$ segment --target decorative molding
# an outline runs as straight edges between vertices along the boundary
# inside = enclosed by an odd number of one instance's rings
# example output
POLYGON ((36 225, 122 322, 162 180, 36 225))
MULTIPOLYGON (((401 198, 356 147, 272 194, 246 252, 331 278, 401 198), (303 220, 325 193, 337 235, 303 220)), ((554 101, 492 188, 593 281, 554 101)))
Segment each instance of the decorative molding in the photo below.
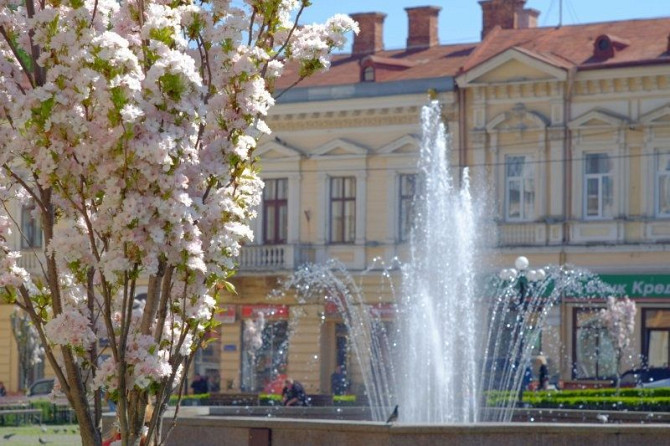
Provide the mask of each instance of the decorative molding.
POLYGON ((598 109, 594 109, 574 119, 567 124, 570 129, 602 128, 603 127, 614 128, 622 127, 630 122, 627 118, 620 116, 606 110, 598 109))
POLYGON ((670 123, 670 104, 667 104, 640 116, 638 122, 646 126, 660 126, 658 125, 668 126, 670 123))
POLYGON ((411 134, 405 135, 381 147, 378 151, 378 153, 383 154, 390 154, 398 151, 404 147, 409 146, 413 148, 412 152, 418 152, 420 148, 421 142, 420 138, 417 135, 411 134))
POLYGON ((368 153, 368 149, 364 147, 341 138, 332 140, 314 149, 311 155, 313 157, 322 157, 355 156, 366 156, 368 153))
MULTIPOLYGON (((475 84, 483 76, 493 71, 508 62, 515 61, 545 74, 547 79, 551 79, 563 81, 567 80, 567 70, 549 63, 531 52, 524 51, 517 48, 511 48, 483 62, 456 78, 457 85, 462 88, 475 84)), ((515 79, 510 79, 510 82, 518 83, 523 81, 530 82, 536 81, 541 79, 515 79)))
POLYGON ((355 104, 352 108, 336 109, 327 110, 328 104, 320 103, 321 104, 307 104, 310 108, 298 111, 294 108, 290 109, 284 109, 280 106, 275 107, 270 115, 267 117, 266 122, 272 126, 280 125, 285 123, 302 122, 308 121, 310 125, 316 122, 329 121, 348 121, 353 118, 357 120, 366 120, 379 117, 393 117, 418 116, 421 106, 419 105, 381 105, 377 107, 356 108, 355 104), (317 105, 321 108, 315 108, 317 105))
POLYGON ((627 94, 652 93, 660 91, 667 92, 670 87, 670 78, 668 75, 661 74, 657 75, 635 76, 618 77, 601 79, 593 78, 576 80, 575 85, 575 90, 579 96, 607 95, 618 94, 627 94))
POLYGON ((342 114, 336 114, 337 117, 316 119, 304 117, 301 118, 294 114, 290 119, 267 120, 269 126, 274 132, 320 130, 350 128, 373 127, 379 127, 399 125, 418 125, 420 121, 420 116, 417 108, 413 113, 403 114, 392 114, 365 116, 342 114))
POLYGON ((513 131, 533 129, 546 129, 550 122, 550 120, 540 113, 535 111, 528 110, 524 103, 518 103, 510 110, 499 114, 488 122, 485 128, 488 133, 499 131, 513 131))
POLYGON ((265 161, 271 162, 272 161, 286 161, 299 159, 305 156, 301 151, 275 139, 262 144, 254 151, 254 155, 261 157, 265 161), (276 157, 272 155, 276 153, 276 157))

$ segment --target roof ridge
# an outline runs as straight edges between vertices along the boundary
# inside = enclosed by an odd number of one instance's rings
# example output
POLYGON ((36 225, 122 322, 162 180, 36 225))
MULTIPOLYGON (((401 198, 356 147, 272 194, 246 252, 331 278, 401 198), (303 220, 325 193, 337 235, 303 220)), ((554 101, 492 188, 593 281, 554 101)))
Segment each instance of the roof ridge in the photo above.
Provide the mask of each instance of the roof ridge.
POLYGON ((484 39, 477 44, 471 54, 467 57, 462 65, 456 74, 470 70, 469 64, 471 60, 476 60, 479 55, 484 52, 487 47, 490 46, 490 42, 494 40, 493 37, 500 33, 502 31, 502 27, 500 25, 496 25, 490 32, 485 35, 484 39))

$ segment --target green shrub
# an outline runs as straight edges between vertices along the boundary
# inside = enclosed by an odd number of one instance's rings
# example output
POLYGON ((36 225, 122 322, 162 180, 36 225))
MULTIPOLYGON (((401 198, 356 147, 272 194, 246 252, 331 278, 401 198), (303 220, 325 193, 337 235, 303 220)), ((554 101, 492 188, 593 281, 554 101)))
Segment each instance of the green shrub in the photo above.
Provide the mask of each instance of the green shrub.
POLYGON ((282 406, 282 395, 277 394, 259 393, 259 404, 265 406, 282 406))
MULTIPOLYGON (((606 389, 585 389, 554 391, 525 392, 523 396, 523 402, 531 407, 544 408, 556 408, 590 410, 618 410, 641 411, 670 411, 670 388, 658 388, 654 389, 642 388, 632 388, 620 389, 608 388, 606 389)), ((492 403, 499 401, 494 399, 492 403)))
POLYGON ((353 394, 346 394, 344 395, 333 395, 333 405, 338 406, 355 406, 359 405, 357 395, 353 394))
MULTIPOLYGON (((184 395, 181 400, 181 406, 192 406, 207 405, 210 396, 209 392, 204 394, 184 395)), ((169 405, 175 406, 178 400, 178 395, 170 395, 169 405)))

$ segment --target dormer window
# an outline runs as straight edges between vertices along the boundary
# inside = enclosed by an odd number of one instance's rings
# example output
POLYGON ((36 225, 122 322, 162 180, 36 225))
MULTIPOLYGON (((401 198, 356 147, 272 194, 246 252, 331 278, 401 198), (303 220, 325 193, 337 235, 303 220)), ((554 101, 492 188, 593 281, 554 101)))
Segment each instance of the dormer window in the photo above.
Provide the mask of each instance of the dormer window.
POLYGON ((595 39, 594 44, 594 58, 603 60, 608 59, 614 56, 615 50, 619 51, 624 49, 630 45, 629 41, 612 35, 602 34, 595 39))
POLYGON ((375 70, 373 66, 368 66, 363 69, 362 77, 362 81, 365 82, 374 82, 375 80, 375 70))
POLYGON ((597 46, 599 51, 606 51, 610 50, 611 46, 611 42, 607 36, 602 36, 597 42, 597 46))
POLYGON ((608 59, 614 56, 614 49, 610 40, 609 36, 605 35, 600 35, 594 43, 594 57, 601 59, 608 59))

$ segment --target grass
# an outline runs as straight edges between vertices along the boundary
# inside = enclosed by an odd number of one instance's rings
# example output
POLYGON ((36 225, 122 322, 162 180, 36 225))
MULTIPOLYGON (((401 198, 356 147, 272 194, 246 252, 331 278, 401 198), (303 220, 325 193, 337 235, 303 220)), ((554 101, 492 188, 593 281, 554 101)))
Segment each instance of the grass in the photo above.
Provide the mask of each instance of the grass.
POLYGON ((23 446, 38 446, 43 443, 49 446, 77 446, 81 445, 78 426, 73 424, 71 425, 50 425, 42 427, 38 425, 6 426, 0 426, 0 444, 4 445, 23 446), (14 434, 9 438, 5 439, 4 436, 14 434))

